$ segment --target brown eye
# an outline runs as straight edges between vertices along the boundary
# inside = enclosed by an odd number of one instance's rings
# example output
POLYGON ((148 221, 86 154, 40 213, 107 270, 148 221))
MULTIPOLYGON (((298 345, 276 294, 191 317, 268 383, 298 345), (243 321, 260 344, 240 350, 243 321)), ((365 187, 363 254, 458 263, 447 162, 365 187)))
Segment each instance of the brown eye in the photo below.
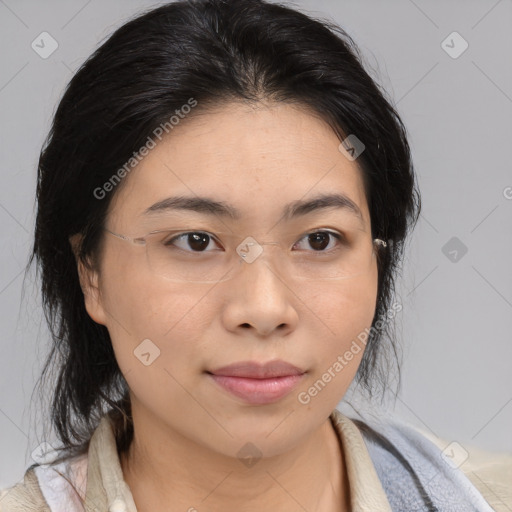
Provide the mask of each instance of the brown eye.
MULTIPOLYGON (((307 245, 312 248, 314 252, 329 252, 330 249, 334 249, 336 245, 336 242, 331 243, 333 239, 340 241, 343 241, 343 236, 339 233, 323 230, 325 231, 318 231, 305 235, 301 240, 301 242, 305 240, 307 245)), ((308 250, 307 246, 304 250, 308 250)))
POLYGON ((330 237, 329 233, 321 232, 308 235, 308 240, 311 246, 316 250, 323 250, 329 245, 330 237))
POLYGON ((190 252, 211 252, 206 250, 212 241, 214 242, 215 240, 212 235, 204 232, 190 232, 186 233, 182 233, 163 242, 166 247, 176 247, 179 249, 190 252))

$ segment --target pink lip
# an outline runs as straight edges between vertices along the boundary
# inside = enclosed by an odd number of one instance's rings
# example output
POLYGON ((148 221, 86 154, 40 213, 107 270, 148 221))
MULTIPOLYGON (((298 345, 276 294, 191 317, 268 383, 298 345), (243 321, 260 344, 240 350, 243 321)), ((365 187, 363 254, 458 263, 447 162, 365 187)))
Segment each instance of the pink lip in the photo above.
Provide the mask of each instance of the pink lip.
POLYGON ((276 360, 263 364, 250 361, 237 363, 207 372, 217 384, 234 395, 254 405, 261 405, 276 402, 292 391, 303 377, 306 372, 295 366, 280 360, 276 360))

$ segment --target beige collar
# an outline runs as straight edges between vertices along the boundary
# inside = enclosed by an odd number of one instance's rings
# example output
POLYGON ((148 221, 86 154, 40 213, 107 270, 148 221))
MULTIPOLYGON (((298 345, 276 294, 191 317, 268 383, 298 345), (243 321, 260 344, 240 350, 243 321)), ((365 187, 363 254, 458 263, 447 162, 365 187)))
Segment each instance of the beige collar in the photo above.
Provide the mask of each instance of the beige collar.
POLYGON ((391 508, 360 431, 354 422, 337 410, 334 410, 330 417, 341 442, 343 448, 348 477, 351 496, 351 508, 353 512, 392 512, 391 508))
MULTIPOLYGON (((113 431, 108 416, 104 416, 93 434, 89 445, 86 496, 86 510, 107 510, 111 512, 137 512, 131 491, 124 480, 113 431)), ((351 504, 353 512, 391 512, 390 506, 367 449, 362 436, 354 422, 335 409, 330 418, 343 448, 347 470, 351 496, 351 504)))

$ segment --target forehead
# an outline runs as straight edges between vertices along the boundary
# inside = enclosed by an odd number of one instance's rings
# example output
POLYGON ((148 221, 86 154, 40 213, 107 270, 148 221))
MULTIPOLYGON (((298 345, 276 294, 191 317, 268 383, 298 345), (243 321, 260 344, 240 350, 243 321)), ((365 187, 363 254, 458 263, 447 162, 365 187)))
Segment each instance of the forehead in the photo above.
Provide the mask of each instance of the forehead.
POLYGON ((339 149, 340 142, 331 128, 317 116, 299 106, 281 103, 252 106, 240 103, 230 103, 211 111, 203 111, 179 124, 150 150, 124 179, 111 204, 110 214, 124 222, 136 223, 164 212, 164 208, 155 207, 178 197, 198 200, 207 198, 234 211, 237 222, 275 222, 277 216, 292 212, 299 204, 320 196, 335 195, 346 198, 347 212, 359 210, 365 224, 369 226, 369 215, 361 172, 355 161, 350 161, 339 149))

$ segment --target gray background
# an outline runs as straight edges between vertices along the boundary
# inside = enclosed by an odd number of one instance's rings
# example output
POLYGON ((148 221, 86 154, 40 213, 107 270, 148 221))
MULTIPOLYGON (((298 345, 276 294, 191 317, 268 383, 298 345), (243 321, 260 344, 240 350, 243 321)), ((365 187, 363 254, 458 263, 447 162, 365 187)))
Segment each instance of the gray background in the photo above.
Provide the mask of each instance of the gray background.
MULTIPOLYGON (((510 158, 512 139, 512 2, 508 0, 451 1, 401 0, 386 1, 304 0, 294 4, 312 14, 334 20, 351 34, 365 55, 367 68, 391 95, 407 127, 423 200, 423 212, 409 245, 398 298, 404 308, 397 318, 404 350, 403 387, 395 411, 410 422, 444 439, 512 452, 512 255, 512 176, 510 158), (440 44, 455 30, 470 44, 458 58, 451 58, 440 44)), ((32 390, 44 356, 48 337, 33 276, 28 276, 22 297, 23 270, 31 243, 34 219, 34 200, 37 157, 64 87, 80 64, 113 30, 141 9, 158 4, 140 0, 38 1, 0 0, 1 69, 0 73, 1 145, 0 229, 0 307, 2 351, 0 378, 0 488, 19 480, 31 459, 31 453, 41 440, 36 412, 29 408, 32 390), (43 30, 50 33, 60 46, 51 56, 43 60, 30 46, 43 30)), ((461 48, 460 41, 448 42, 454 52, 461 48)))

